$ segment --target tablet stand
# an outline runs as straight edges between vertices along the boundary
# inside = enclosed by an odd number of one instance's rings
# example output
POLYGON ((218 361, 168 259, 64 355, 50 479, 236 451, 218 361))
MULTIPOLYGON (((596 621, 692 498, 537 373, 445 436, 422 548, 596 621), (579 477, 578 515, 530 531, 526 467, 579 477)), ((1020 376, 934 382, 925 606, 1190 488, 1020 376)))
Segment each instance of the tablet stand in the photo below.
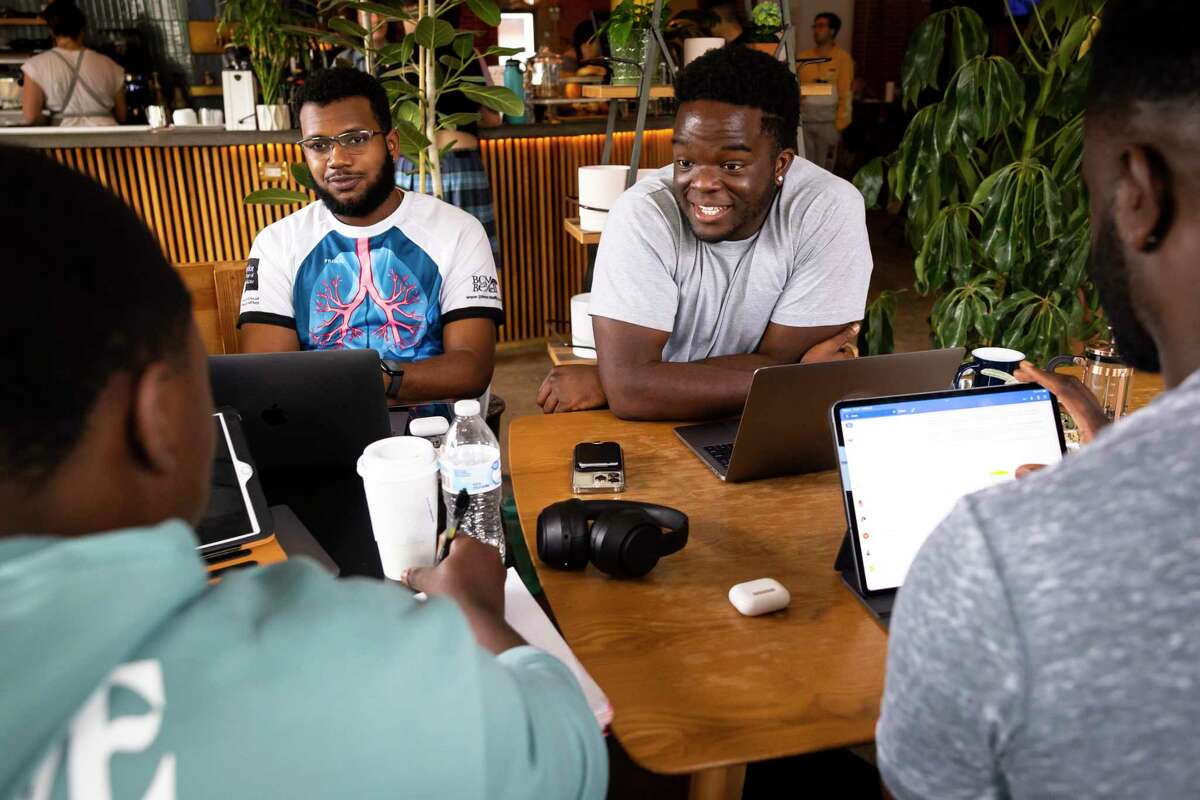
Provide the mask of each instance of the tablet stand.
POLYGON ((844 535, 835 560, 834 569, 839 573, 844 584, 867 609, 875 620, 885 628, 888 626, 894 594, 870 597, 866 595, 862 588, 854 561, 853 546, 850 540, 852 533, 848 528, 844 535))

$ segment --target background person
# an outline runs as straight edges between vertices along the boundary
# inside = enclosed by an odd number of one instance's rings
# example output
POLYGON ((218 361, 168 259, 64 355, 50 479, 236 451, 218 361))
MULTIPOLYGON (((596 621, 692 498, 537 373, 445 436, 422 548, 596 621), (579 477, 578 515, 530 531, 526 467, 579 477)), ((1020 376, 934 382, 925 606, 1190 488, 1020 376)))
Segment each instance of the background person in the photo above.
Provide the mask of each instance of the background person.
POLYGON ((6 285, 22 297, 48 296, 72 308, 70 325, 38 326, 44 307, 21 302, 0 318, 0 356, 18 380, 6 389, 9 407, 0 420, 0 664, 10 688, 0 693, 0 785, 13 797, 374 797, 603 798, 607 781, 606 750, 600 730, 574 677, 562 663, 525 643, 504 621, 504 573, 493 548, 462 536, 439 567, 414 573, 409 582, 432 596, 424 605, 396 585, 360 578, 337 580, 306 558, 229 575, 211 587, 191 526, 204 512, 212 473, 213 423, 207 359, 192 319, 189 295, 149 232, 114 194, 31 150, 0 147, 0 173, 25 189, 0 197, 0 225, 51 242, 29 269, 23 242, 0 247, 6 285), (89 209, 66 231, 60 223, 64 196, 89 209))
POLYGON ((390 399, 410 402, 482 396, 491 381, 497 328, 503 317, 493 255, 482 225, 471 215, 429 195, 401 191, 395 185, 395 159, 400 149, 383 87, 375 78, 351 68, 337 68, 312 74, 294 97, 304 141, 303 147, 319 200, 260 231, 252 246, 239 319, 242 352, 275 352, 308 349, 370 348, 402 375, 397 383, 386 379, 390 399))
POLYGON ((25 61, 22 67, 24 78, 22 101, 23 123, 30 126, 53 125, 66 127, 87 126, 112 126, 124 122, 126 114, 124 87, 124 70, 108 57, 83 46, 85 17, 72 0, 53 0, 42 13, 54 39, 54 47, 25 61))
POLYGON ((890 627, 885 695, 877 733, 879 768, 896 798, 1063 797, 1116 798, 1191 798, 1200 784, 1200 643, 1195 621, 1200 615, 1200 457, 1194 444, 1200 437, 1200 279, 1200 52, 1193 41, 1200 11, 1192 0, 1110 0, 1094 41, 1085 122, 1083 172, 1089 194, 1093 278, 1123 358, 1138 370, 1161 373, 1167 390, 1147 407, 1104 429, 1074 456, 1021 480, 962 499, 921 548, 899 592, 890 627), (1158 35, 1145 38, 1140 23, 1154 18, 1158 35))
POLYGON ((801 83, 821 82, 834 85, 833 96, 807 96, 801 98, 801 111, 804 128, 806 158, 832 172, 834 168, 842 133, 851 121, 853 98, 854 63, 850 55, 838 46, 836 39, 842 24, 839 15, 829 12, 822 12, 814 17, 812 30, 815 47, 799 53, 797 59, 828 57, 831 61, 801 66, 797 76, 801 83))
POLYGON ((590 306, 597 349, 597 366, 557 367, 545 380, 537 398, 544 411, 577 410, 608 405, 618 417, 638 419, 700 419, 738 414, 744 404, 755 369, 768 365, 838 358, 843 345, 854 340, 863 313, 872 265, 862 197, 852 185, 795 156, 800 93, 795 78, 783 63, 750 48, 726 47, 704 53, 681 72, 675 89, 678 103, 673 139, 673 163, 624 192, 613 206, 598 252, 590 306))

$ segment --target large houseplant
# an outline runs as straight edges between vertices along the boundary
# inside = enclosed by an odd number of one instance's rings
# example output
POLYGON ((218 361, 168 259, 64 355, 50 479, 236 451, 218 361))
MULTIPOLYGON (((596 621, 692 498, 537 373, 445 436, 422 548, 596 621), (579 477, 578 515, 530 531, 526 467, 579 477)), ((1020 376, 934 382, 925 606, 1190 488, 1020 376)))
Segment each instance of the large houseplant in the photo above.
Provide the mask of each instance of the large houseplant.
MULTIPOLYGON (((1081 178, 1083 103, 1090 67, 1089 44, 1104 0, 1044 0, 1033 8, 1023 31, 1010 11, 1006 11, 1015 36, 1013 56, 989 55, 989 37, 980 16, 967 7, 953 7, 931 15, 914 33, 902 67, 902 89, 904 105, 917 108, 897 151, 867 163, 853 179, 872 207, 885 195, 905 207, 906 237, 917 254, 914 266, 916 291, 935 298, 930 322, 937 346, 1003 344, 1040 361, 1094 335, 1103 326, 1097 295, 1086 276, 1090 245, 1086 195, 1081 178)), ((885 293, 869 307, 860 344, 867 353, 891 350, 891 319, 897 304, 895 293, 885 293)))
POLYGON ((753 7, 750 14, 750 24, 745 33, 745 40, 748 46, 762 51, 773 56, 781 39, 783 24, 783 16, 779 5, 772 0, 764 0, 753 7))
MULTIPOLYGON (((511 115, 523 114, 524 104, 506 87, 488 85, 477 65, 473 31, 458 31, 442 17, 463 3, 488 26, 497 26, 501 13, 493 0, 420 0, 415 15, 388 4, 363 0, 320 0, 319 13, 327 20, 325 30, 293 25, 288 30, 304 35, 310 35, 335 48, 349 48, 364 53, 367 67, 379 73, 391 105, 393 125, 399 136, 401 153, 418 165, 420 187, 425 185, 425 174, 431 174, 434 194, 440 198, 443 192, 440 165, 443 154, 434 144, 437 132, 478 121, 479 113, 442 114, 436 110, 439 96, 458 91, 482 106, 511 115), (406 21, 413 30, 399 43, 374 47, 370 31, 341 15, 347 9, 375 14, 379 24, 406 21)), ((271 189, 251 193, 246 202, 289 203, 306 201, 309 195, 285 189, 271 189)), ((478 53, 478 57, 517 54, 519 49, 490 47, 478 53)), ((311 185, 311 178, 302 164, 292 174, 303 185, 311 185)))

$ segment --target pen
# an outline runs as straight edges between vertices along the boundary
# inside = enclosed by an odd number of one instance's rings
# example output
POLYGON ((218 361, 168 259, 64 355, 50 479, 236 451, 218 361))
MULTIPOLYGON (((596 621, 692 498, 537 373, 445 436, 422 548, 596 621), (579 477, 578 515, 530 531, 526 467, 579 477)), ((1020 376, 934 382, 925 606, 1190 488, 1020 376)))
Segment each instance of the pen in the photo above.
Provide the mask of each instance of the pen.
POLYGON ((446 533, 438 561, 439 563, 448 556, 451 543, 455 536, 469 504, 470 497, 468 491, 464 488, 457 494, 450 525, 446 533))

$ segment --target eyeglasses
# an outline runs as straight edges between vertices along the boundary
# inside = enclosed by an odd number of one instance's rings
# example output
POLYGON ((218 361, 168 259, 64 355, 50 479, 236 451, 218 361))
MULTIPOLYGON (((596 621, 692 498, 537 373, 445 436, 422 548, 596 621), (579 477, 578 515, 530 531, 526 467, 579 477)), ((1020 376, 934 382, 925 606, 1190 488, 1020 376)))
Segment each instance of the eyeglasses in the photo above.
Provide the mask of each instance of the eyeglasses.
POLYGON ((312 136, 299 141, 298 144, 310 154, 318 156, 326 156, 330 154, 335 143, 348 153, 357 154, 363 153, 375 135, 383 135, 382 131, 359 130, 361 131, 348 131, 331 137, 323 136, 312 136))

